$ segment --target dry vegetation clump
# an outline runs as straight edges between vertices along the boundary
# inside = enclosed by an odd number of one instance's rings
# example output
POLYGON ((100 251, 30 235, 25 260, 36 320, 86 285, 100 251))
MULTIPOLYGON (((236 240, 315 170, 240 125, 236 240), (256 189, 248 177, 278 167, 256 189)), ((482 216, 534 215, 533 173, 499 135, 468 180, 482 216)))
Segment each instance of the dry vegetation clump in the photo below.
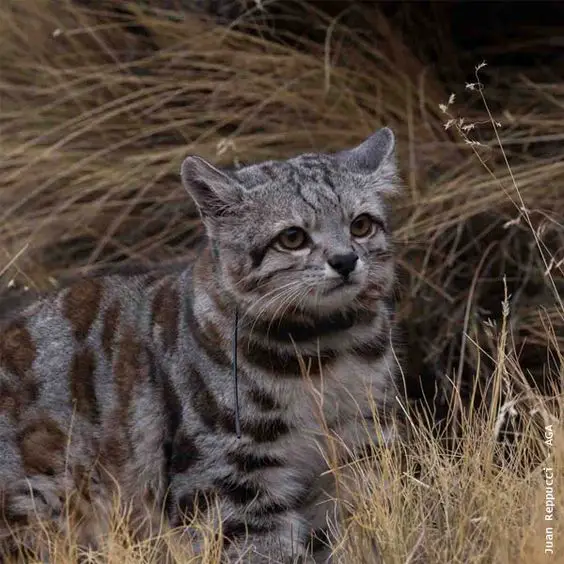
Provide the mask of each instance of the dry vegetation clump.
MULTIPOLYGON (((564 487, 564 446, 560 421, 564 339, 564 150, 561 128, 564 84, 549 75, 528 77, 522 72, 490 73, 488 66, 468 75, 468 84, 444 85, 377 8, 369 5, 329 18, 317 4, 294 2, 278 8, 278 22, 255 6, 231 28, 160 2, 88 2, 21 0, 0 4, 0 83, 2 150, 0 165, 0 291, 9 296, 28 286, 31 295, 95 267, 188 260, 202 231, 192 205, 180 187, 178 173, 181 160, 192 151, 223 165, 286 156, 308 150, 334 150, 356 143, 383 124, 395 129, 406 187, 395 205, 401 281, 398 293, 404 355, 405 398, 400 399, 410 438, 393 452, 378 453, 384 479, 359 461, 352 515, 334 549, 347 562, 374 562, 376 545, 385 563, 406 562, 545 562, 545 484, 542 467, 554 467, 556 491, 564 487), (553 446, 544 444, 547 425, 553 425, 553 446)), ((89 561, 153 561, 156 557, 155 545, 129 539, 117 518, 115 535, 89 561)), ((178 561, 217 562, 216 534, 207 531, 204 555, 190 557, 171 531, 158 534, 178 561)), ((56 561, 76 561, 78 548, 66 539, 52 541, 56 561)), ((564 558, 564 536, 555 521, 553 561, 564 558)))

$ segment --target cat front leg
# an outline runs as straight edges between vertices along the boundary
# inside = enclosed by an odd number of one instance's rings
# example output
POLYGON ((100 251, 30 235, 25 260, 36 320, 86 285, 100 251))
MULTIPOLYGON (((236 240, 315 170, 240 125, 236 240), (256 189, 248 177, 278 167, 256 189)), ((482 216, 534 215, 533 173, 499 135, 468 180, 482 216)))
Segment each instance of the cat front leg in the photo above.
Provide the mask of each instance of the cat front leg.
POLYGON ((223 534, 225 541, 225 562, 237 562, 255 564, 313 564, 317 561, 312 557, 308 546, 310 527, 304 516, 294 511, 287 511, 270 518, 259 525, 260 521, 255 518, 246 523, 234 521, 228 521, 223 524, 223 534))
POLYGON ((177 502, 178 510, 171 517, 172 527, 183 526, 186 533, 186 540, 190 545, 192 554, 203 556, 212 548, 215 556, 217 548, 216 540, 222 542, 222 563, 281 564, 312 564, 317 561, 311 558, 309 545, 311 528, 308 516, 300 507, 293 509, 279 507, 263 508, 262 512, 248 508, 234 506, 228 501, 217 497, 212 498, 193 493, 184 493, 177 502), (211 531, 215 541, 208 536, 211 531))

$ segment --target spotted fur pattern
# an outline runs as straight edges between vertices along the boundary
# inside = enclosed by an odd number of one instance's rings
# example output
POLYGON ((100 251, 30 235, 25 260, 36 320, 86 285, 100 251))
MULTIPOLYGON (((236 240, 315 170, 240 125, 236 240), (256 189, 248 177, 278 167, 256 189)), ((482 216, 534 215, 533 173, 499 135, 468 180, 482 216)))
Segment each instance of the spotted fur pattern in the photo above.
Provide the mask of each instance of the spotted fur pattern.
POLYGON ((0 537, 6 547, 10 530, 26 531, 31 540, 37 518, 63 529, 67 524, 65 505, 72 505, 79 542, 92 543, 116 491, 133 507, 133 520, 151 527, 151 516, 164 511, 172 526, 197 513, 218 511, 227 556, 246 549, 252 562, 291 562, 306 555, 311 531, 324 528, 334 509, 328 501, 334 491, 325 471, 331 436, 342 459, 355 454, 367 443, 380 441, 374 416, 384 421, 395 392, 395 357, 391 344, 394 268, 385 196, 396 188, 392 132, 383 128, 354 149, 335 154, 302 155, 288 161, 263 163, 223 173, 199 157, 188 157, 182 167, 183 183, 197 204, 207 230, 208 244, 190 267, 178 272, 102 276, 84 279, 34 303, 0 327, 0 537), (297 250, 280 248, 278 234, 294 226, 307 233, 307 245, 297 250), (237 438, 232 346, 236 311, 238 315, 237 366, 241 437, 237 438), (345 278, 327 265, 330 258, 345 253, 357 255, 353 272, 345 278), (370 214, 372 232, 362 239, 351 236, 350 223, 361 214, 370 214))

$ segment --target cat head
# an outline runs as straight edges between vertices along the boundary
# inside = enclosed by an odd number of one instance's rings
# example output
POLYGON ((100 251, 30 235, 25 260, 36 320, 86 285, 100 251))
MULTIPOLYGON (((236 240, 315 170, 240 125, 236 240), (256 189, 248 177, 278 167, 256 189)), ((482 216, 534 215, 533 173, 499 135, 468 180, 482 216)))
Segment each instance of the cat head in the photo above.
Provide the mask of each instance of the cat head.
POLYGON ((283 311, 330 312, 352 303, 373 300, 385 294, 392 282, 393 272, 388 216, 385 196, 398 190, 393 137, 391 129, 383 128, 352 149, 330 154, 303 154, 285 161, 266 161, 229 172, 220 170, 200 157, 189 155, 182 164, 181 175, 183 184, 196 203, 210 239, 217 252, 215 258, 219 263, 223 287, 234 295, 244 309, 256 308, 279 316, 283 311))

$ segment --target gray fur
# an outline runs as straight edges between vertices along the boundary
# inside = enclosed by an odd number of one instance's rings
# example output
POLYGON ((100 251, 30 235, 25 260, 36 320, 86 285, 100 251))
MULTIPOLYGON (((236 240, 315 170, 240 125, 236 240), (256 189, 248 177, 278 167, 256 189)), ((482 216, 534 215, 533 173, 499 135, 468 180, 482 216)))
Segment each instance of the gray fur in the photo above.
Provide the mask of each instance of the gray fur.
POLYGON ((355 149, 334 154, 305 154, 286 161, 269 161, 229 172, 220 171, 199 157, 187 157, 181 169, 183 184, 198 205, 211 242, 194 264, 180 273, 109 276, 81 281, 35 304, 0 329, 0 497, 6 527, 26 528, 38 516, 64 528, 62 504, 72 490, 79 506, 81 542, 94 543, 98 529, 93 526, 117 489, 134 507, 134 519, 150 529, 163 509, 172 525, 180 524, 196 510, 210 511, 202 499, 216 497, 228 556, 244 551, 252 562, 290 562, 306 553, 311 530, 326 528, 335 509, 330 501, 335 489, 325 473, 329 436, 341 439, 340 456, 345 459, 369 443, 379 441, 373 420, 373 404, 385 427, 395 388, 396 361, 391 346, 394 270, 385 196, 397 186, 392 132, 383 128, 355 149), (241 438, 236 437, 232 345, 235 311, 239 314, 238 366, 241 438), (288 227, 302 227, 309 235, 308 247, 295 251, 281 250, 275 236, 288 227), (329 258, 354 251, 358 257, 353 273, 345 279, 328 265, 329 258), (351 236, 350 223, 361 214, 370 214, 376 221, 373 233, 359 240, 351 236))

